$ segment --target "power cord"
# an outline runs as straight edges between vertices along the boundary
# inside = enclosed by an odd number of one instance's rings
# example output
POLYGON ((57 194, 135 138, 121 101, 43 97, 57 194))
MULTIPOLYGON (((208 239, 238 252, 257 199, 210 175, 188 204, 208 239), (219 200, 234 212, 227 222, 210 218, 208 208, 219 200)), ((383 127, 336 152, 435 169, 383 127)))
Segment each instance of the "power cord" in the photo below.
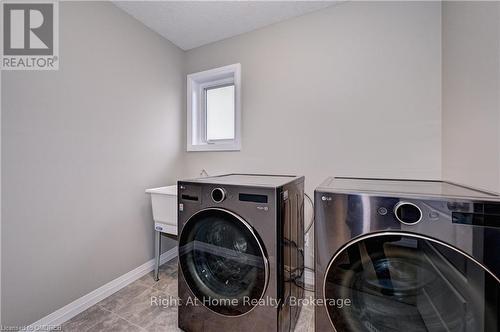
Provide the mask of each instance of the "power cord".
MULTIPOLYGON (((312 212, 311 215, 311 219, 310 223, 306 228, 304 234, 306 237, 314 224, 315 220, 314 210, 315 210, 314 202, 311 198, 307 193, 304 193, 305 196, 308 200, 311 205, 312 212)), ((304 267, 302 268, 309 270, 313 272, 315 272, 314 268, 308 267, 304 265, 304 267)))
MULTIPOLYGON (((296 275, 288 280, 294 283, 298 287, 306 291, 314 292, 316 289, 309 287, 301 280, 305 270, 308 270, 315 273, 315 269, 304 265, 305 266, 298 267, 290 271, 286 271, 292 274, 296 275)), ((315 220, 314 215, 314 203, 310 196, 306 193, 303 193, 311 205, 312 210, 311 219, 309 225, 305 228, 304 235, 305 237, 309 233, 313 225, 315 220)), ((285 242, 297 248, 298 251, 302 256, 303 261, 305 259, 303 250, 299 249, 296 243, 285 239, 285 242)))
POLYGON ((314 203, 310 196, 306 193, 304 193, 305 197, 307 198, 311 205, 312 211, 310 224, 306 227, 304 234, 305 235, 309 234, 308 233, 311 229, 313 225, 315 220, 314 215, 314 203))

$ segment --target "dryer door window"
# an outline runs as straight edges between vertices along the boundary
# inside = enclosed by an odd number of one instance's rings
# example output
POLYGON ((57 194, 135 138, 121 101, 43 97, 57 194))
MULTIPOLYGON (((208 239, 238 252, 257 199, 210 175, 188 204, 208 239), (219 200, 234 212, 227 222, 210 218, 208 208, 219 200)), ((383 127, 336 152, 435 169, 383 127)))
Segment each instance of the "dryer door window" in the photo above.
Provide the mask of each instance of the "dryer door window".
POLYGON ((466 332, 499 331, 500 290, 498 278, 470 257, 450 246, 422 236, 411 235, 406 233, 390 232, 392 233, 373 234, 357 239, 344 247, 335 255, 328 267, 323 287, 326 308, 332 324, 337 331, 457 331, 466 332))
POLYGON ((179 260, 182 273, 187 285, 200 303, 218 314, 230 316, 240 316, 253 309, 255 302, 262 298, 267 285, 269 271, 268 264, 263 245, 250 225, 234 213, 221 209, 206 209, 196 214, 188 220, 182 230, 179 241, 179 260))

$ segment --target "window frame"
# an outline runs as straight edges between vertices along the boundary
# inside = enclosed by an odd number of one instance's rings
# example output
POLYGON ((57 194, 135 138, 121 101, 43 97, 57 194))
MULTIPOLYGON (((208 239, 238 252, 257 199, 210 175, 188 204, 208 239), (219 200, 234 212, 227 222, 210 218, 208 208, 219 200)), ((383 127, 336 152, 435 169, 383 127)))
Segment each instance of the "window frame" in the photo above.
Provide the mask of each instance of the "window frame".
POLYGON ((241 150, 241 66, 239 63, 187 75, 187 151, 237 151, 241 150), (206 89, 234 85, 234 139, 207 140, 206 89))

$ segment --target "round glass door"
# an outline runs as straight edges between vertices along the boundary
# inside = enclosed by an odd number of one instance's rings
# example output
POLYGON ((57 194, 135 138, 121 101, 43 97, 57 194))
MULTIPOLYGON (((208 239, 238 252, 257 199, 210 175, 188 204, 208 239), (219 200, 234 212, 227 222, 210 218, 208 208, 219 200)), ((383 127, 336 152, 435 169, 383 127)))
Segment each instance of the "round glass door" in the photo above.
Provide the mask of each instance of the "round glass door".
POLYGON ((377 235, 373 234, 354 240, 338 252, 329 264, 323 285, 326 308, 333 327, 339 332, 360 331, 457 331, 466 332, 499 331, 500 290, 498 278, 470 257, 448 245, 425 237, 403 233, 384 233, 377 235))
POLYGON ((268 262, 262 245, 250 225, 234 213, 221 209, 207 209, 197 213, 189 219, 183 228, 179 241, 179 262, 185 281, 192 292, 201 303, 216 313, 229 316, 238 316, 246 313, 253 309, 255 301, 261 299, 267 286, 268 276, 268 262))

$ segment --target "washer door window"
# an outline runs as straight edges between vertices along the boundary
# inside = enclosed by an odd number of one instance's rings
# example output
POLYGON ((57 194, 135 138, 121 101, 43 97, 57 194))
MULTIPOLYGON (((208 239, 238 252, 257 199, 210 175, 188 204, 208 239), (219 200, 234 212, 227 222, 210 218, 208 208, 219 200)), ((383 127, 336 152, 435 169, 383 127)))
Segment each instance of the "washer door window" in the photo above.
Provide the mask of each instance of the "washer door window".
POLYGON ((182 231, 179 241, 179 262, 185 280, 192 292, 201 303, 216 313, 229 316, 238 316, 247 313, 255 306, 251 304, 259 301, 262 297, 267 285, 268 273, 268 264, 264 249, 254 231, 243 219, 228 211, 220 209, 209 209, 199 212, 189 219, 182 231))
POLYGON ((335 329, 340 332, 355 331, 458 331, 465 332, 500 331, 499 326, 500 290, 499 281, 494 275, 468 256, 445 244, 428 238, 401 233, 385 233, 381 235, 370 235, 353 241, 336 254, 329 265, 324 282, 324 292, 326 308, 331 321, 335 329))

